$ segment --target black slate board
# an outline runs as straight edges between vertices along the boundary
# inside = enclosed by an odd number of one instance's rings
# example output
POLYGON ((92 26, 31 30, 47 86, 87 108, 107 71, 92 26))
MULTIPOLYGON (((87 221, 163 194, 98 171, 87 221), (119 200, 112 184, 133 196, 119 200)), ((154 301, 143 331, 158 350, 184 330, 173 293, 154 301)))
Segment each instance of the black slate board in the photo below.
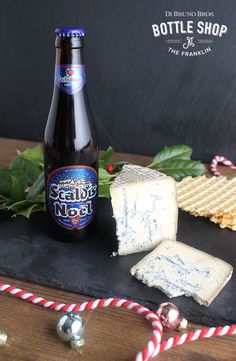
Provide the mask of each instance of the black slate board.
MULTIPOLYGON (((115 225, 112 215, 110 200, 106 199, 99 199, 99 206, 98 229, 96 235, 91 240, 80 243, 66 243, 57 241, 48 235, 48 229, 50 222, 46 213, 35 214, 30 221, 20 217, 13 219, 6 213, 0 213, 0 274, 57 287, 95 297, 104 297, 119 296, 129 298, 139 302, 153 309, 161 302, 167 300, 166 296, 157 289, 147 287, 132 277, 129 273, 129 269, 141 259, 147 253, 141 253, 128 256, 116 257, 111 257, 111 253, 116 249, 115 225)), ((216 225, 203 218, 195 218, 181 211, 179 217, 178 239, 188 244, 221 258, 230 263, 236 268, 236 233, 229 230, 222 230, 216 225)), ((231 323, 236 321, 236 271, 231 280, 209 308, 197 304, 192 298, 180 297, 171 300, 184 312, 185 317, 194 322, 212 325, 219 324, 231 323)))

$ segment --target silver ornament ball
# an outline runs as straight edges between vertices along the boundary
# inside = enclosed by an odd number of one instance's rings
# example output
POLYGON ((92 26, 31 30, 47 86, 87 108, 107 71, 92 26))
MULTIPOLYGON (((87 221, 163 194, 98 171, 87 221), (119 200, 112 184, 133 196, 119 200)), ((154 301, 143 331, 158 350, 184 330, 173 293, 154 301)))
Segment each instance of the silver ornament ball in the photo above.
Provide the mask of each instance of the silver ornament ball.
POLYGON ((84 334, 84 326, 83 319, 81 315, 77 313, 66 313, 61 316, 61 317, 58 322, 56 327, 58 336, 64 341, 70 343, 71 347, 73 348, 77 348, 81 347, 84 343, 83 332, 84 334))

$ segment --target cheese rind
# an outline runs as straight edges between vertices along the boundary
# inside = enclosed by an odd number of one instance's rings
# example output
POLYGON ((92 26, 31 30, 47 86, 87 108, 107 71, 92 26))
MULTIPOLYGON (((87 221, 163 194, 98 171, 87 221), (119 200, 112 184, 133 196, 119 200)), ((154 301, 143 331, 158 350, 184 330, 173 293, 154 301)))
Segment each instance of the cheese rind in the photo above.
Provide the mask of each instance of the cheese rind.
POLYGON ((119 255, 125 255, 138 252, 151 250, 163 239, 176 239, 178 211, 176 196, 176 187, 174 179, 154 170, 147 168, 134 165, 125 165, 122 170, 112 183, 110 190, 114 217, 116 221, 116 230, 118 241, 118 251, 119 255))
POLYGON ((178 241, 174 242, 165 240, 130 270, 131 274, 149 287, 157 287, 170 298, 183 295, 187 296, 191 296, 201 305, 209 306, 214 299, 219 293, 232 276, 233 267, 224 261, 178 241))

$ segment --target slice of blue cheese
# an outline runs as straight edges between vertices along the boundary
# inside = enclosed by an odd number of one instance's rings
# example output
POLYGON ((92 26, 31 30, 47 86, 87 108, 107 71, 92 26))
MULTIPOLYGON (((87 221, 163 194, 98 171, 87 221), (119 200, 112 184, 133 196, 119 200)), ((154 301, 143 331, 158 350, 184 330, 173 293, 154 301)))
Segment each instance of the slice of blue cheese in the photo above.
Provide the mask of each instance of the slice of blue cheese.
POLYGON ((170 240, 165 240, 130 270, 131 274, 149 287, 155 287, 159 289, 170 298, 183 295, 188 296, 192 296, 200 305, 209 306, 214 299, 230 279, 233 272, 233 267, 224 261, 178 241, 174 242, 170 240))
POLYGON ((138 252, 152 250, 158 243, 164 239, 171 239, 174 241, 176 238, 178 215, 178 208, 176 196, 176 187, 174 179, 156 171, 148 168, 134 165, 125 165, 122 170, 112 183, 110 190, 114 217, 116 221, 116 232, 118 240, 118 255, 126 255, 138 252))

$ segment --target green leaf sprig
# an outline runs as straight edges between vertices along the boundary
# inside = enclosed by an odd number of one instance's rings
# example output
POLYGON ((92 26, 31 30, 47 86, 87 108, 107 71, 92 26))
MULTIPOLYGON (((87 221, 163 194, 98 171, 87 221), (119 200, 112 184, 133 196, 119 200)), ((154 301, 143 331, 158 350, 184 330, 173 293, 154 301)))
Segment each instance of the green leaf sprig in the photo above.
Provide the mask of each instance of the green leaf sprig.
POLYGON ((29 218, 30 214, 41 210, 45 210, 44 176, 43 175, 43 157, 40 145, 33 148, 28 148, 22 152, 18 151, 18 155, 12 159, 8 169, 4 168, 0 168, 0 209, 2 210, 13 211, 13 216, 22 215, 29 218))
POLYGON ((166 147, 157 154, 154 158, 152 163, 148 167, 158 170, 169 176, 172 176, 177 181, 179 181, 185 177, 190 176, 195 177, 204 174, 206 170, 205 166, 200 162, 202 161, 197 161, 191 160, 192 152, 192 148, 186 145, 177 145, 166 147))
MULTIPOLYGON (((180 144, 182 145, 177 145, 166 147, 158 153, 155 156, 151 164, 147 165, 147 167, 158 170, 169 176, 172 176, 176 181, 180 181, 182 179, 187 176, 191 176, 195 177, 204 174, 206 170, 205 166, 199 161, 191 160, 192 152, 192 148, 186 145, 180 144)), ((106 183, 106 189, 100 187, 100 175, 99 178, 99 195, 107 197, 111 195, 109 189, 113 179, 114 179, 114 172, 118 173, 122 168, 124 164, 128 164, 128 161, 120 161, 113 164, 113 173, 110 174, 110 180, 107 174, 106 183)), ((103 172, 103 168, 107 167, 110 158, 112 154, 112 149, 113 148, 109 147, 104 154, 102 160, 105 156, 106 162, 104 163, 100 163, 99 171, 102 177, 103 172)))
MULTIPOLYGON (((4 210, 11 211, 13 216, 21 215, 29 218, 32 213, 45 210, 44 174, 43 169, 43 156, 41 146, 39 145, 33 148, 28 148, 22 152, 18 151, 18 154, 12 159, 8 168, 0 168, 0 210, 4 210)), ((204 174, 206 169, 200 161, 195 161, 191 160, 192 150, 189 146, 183 145, 177 145, 166 147, 155 156, 151 164, 147 165, 147 167, 158 170, 168 175, 173 177, 178 181, 187 176, 198 176, 204 174)), ((115 162, 111 165, 108 164, 114 151, 112 147, 108 147, 99 161, 99 197, 109 197, 111 183, 122 168, 124 164, 129 164, 127 160, 115 162)))
POLYGON ((112 147, 110 146, 109 146, 99 161, 99 173, 98 171, 99 177, 99 196, 102 197, 109 197, 110 195, 110 186, 112 182, 116 175, 109 172, 106 169, 108 165, 108 161, 109 161, 114 151, 112 147))

